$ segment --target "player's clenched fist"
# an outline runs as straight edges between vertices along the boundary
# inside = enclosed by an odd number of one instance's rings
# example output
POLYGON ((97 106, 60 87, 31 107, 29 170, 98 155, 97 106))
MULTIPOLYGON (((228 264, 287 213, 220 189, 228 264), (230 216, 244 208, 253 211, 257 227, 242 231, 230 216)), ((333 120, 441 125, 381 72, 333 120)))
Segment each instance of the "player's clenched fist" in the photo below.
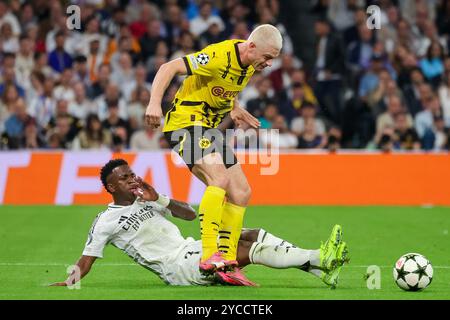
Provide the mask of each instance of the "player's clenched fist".
POLYGON ((151 104, 146 108, 145 118, 147 125, 154 129, 158 128, 160 126, 161 122, 162 113, 161 106, 151 104))

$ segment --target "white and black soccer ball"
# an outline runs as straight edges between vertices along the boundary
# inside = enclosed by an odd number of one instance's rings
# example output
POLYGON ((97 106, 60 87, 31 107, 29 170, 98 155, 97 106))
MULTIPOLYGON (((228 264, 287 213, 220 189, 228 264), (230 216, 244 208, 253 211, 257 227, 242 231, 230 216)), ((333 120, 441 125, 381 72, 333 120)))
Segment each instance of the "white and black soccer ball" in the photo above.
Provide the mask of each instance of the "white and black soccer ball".
POLYGON ((208 54, 204 53, 199 53, 201 54, 198 54, 196 58, 197 62, 201 65, 205 65, 209 62, 209 58, 208 54))
POLYGON ((416 253, 407 253, 399 258, 395 264, 393 271, 393 276, 396 283, 401 289, 408 291, 417 291, 421 290, 425 288, 432 282, 433 276, 433 268, 429 260, 424 256, 420 254, 416 253))

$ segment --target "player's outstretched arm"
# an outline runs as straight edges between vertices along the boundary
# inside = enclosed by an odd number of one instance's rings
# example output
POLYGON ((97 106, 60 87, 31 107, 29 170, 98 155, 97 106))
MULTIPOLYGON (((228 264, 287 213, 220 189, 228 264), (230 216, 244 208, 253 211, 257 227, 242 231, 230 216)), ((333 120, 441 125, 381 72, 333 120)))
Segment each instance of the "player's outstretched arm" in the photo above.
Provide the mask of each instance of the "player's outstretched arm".
POLYGON ((63 282, 57 282, 50 285, 51 286, 66 286, 73 285, 84 277, 90 270, 93 264, 97 258, 93 256, 84 256, 84 255, 77 261, 76 266, 79 268, 72 271, 72 272, 67 279, 63 282))
POLYGON ((187 75, 187 69, 185 64, 182 58, 178 58, 164 64, 160 67, 156 75, 152 84, 151 93, 151 97, 148 105, 146 110, 145 117, 146 123, 152 128, 158 128, 160 125, 162 114, 161 102, 165 91, 174 77, 177 75, 187 75))
MULTIPOLYGON (((168 208, 172 212, 172 216, 186 220, 194 220, 196 217, 196 213, 194 209, 187 203, 165 197, 166 204, 163 205, 168 208)), ((136 180, 140 186, 134 192, 135 195, 146 201, 154 201, 158 202, 161 196, 156 191, 153 187, 144 181, 139 177, 137 177, 136 180)))

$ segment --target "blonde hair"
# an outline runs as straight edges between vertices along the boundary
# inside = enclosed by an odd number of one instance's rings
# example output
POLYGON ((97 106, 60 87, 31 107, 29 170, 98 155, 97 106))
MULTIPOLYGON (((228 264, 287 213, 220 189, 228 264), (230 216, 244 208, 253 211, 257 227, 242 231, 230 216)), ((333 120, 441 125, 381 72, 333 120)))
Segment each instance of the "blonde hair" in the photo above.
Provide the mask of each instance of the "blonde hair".
POLYGON ((263 47, 269 45, 276 49, 281 50, 282 46, 282 42, 283 40, 281 34, 277 28, 272 25, 268 24, 263 24, 254 29, 248 38, 248 41, 254 42, 256 46, 263 47))

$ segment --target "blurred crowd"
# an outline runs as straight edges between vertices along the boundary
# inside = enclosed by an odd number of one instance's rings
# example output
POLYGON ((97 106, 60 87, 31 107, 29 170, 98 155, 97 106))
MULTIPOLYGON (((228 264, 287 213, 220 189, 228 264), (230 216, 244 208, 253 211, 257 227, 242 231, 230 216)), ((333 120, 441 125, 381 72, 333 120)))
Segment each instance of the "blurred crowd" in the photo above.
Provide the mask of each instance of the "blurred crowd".
MULTIPOLYGON (((306 65, 295 52, 296 40, 289 35, 288 22, 279 18, 282 5, 278 0, 247 1, 243 0, 162 0, 156 1, 134 0, 91 0, 64 2, 54 0, 0 1, 0 149, 106 149, 118 152, 126 150, 155 150, 169 147, 160 131, 151 130, 145 125, 144 116, 153 79, 160 66, 170 60, 199 50, 209 44, 227 39, 246 39, 255 25, 270 23, 278 27, 285 39, 282 54, 274 61, 273 66, 254 76, 239 97, 241 105, 260 120, 263 131, 240 130, 234 142, 238 148, 277 146, 282 149, 320 149, 363 148, 386 150, 450 150, 450 60, 449 56, 450 2, 443 0, 383 0, 375 1, 353 0, 310 0, 309 14, 314 17, 309 32, 314 32, 315 44, 308 48, 314 53, 315 65, 306 65), (76 3, 81 10, 79 31, 68 29, 66 7, 76 3), (381 29, 368 29, 366 7, 372 4, 379 5, 381 29)), ((177 77, 170 85, 163 100, 163 112, 169 108, 183 77, 177 77)), ((221 125, 222 129, 233 128, 233 122, 228 118, 221 125)))

